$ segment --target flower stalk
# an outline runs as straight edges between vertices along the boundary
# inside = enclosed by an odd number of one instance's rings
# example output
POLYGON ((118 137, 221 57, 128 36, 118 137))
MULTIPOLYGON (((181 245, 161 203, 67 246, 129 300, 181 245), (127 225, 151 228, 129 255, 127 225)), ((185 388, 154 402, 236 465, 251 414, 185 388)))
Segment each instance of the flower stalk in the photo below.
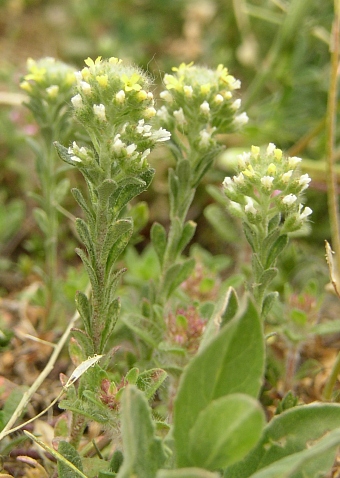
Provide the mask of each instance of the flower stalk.
POLYGON ((267 315, 273 304, 277 293, 273 292, 267 293, 268 286, 278 272, 275 266, 278 256, 288 243, 288 234, 299 230, 305 226, 308 218, 312 211, 309 207, 303 207, 301 202, 303 191, 308 188, 310 180, 308 174, 300 175, 297 168, 302 158, 294 157, 284 157, 281 150, 270 142, 265 153, 261 152, 259 147, 253 146, 250 152, 246 152, 239 156, 238 174, 232 177, 226 177, 223 184, 226 195, 229 199, 229 211, 242 220, 245 236, 252 249, 252 263, 253 281, 250 287, 252 293, 263 317, 267 315))
POLYGON ((103 353, 112 333, 119 314, 120 306, 119 299, 115 297, 115 291, 124 269, 116 270, 116 261, 127 245, 133 231, 132 219, 123 215, 129 201, 149 187, 155 171, 147 164, 147 157, 157 142, 167 141, 171 134, 163 128, 156 129, 152 123, 152 118, 155 114, 153 95, 150 90, 151 84, 149 77, 134 67, 127 65, 117 58, 102 60, 100 56, 94 61, 89 58, 85 60, 86 66, 76 74, 77 84, 77 92, 71 99, 75 116, 82 124, 90 139, 89 144, 79 145, 74 141, 69 148, 56 144, 59 155, 64 161, 80 170, 86 181, 88 189, 87 200, 79 189, 73 189, 73 194, 84 213, 84 219, 78 218, 76 222, 77 230, 86 250, 77 249, 78 254, 83 262, 91 283, 92 292, 90 301, 82 292, 78 292, 76 298, 77 307, 84 324, 85 330, 75 330, 74 334, 83 351, 85 357, 103 353))
POLYGON ((41 193, 33 195, 39 205, 34 211, 35 218, 44 235, 45 265, 45 270, 42 274, 46 288, 46 302, 47 320, 49 324, 53 323, 56 311, 57 285, 58 272, 57 267, 58 231, 58 215, 57 206, 62 200, 67 191, 68 181, 60 178, 60 169, 58 165, 56 152, 52 143, 57 139, 62 141, 67 139, 71 128, 69 105, 75 81, 73 68, 53 58, 46 57, 38 61, 28 58, 27 65, 28 72, 24 77, 19 86, 28 94, 29 101, 25 104, 31 111, 40 129, 41 141, 36 141, 31 138, 30 143, 36 154, 36 168, 40 183, 41 193))
POLYGON ((171 140, 169 145, 176 162, 175 168, 169 170, 170 225, 168 235, 160 224, 155 224, 150 234, 161 265, 161 277, 154 296, 157 304, 164 305, 173 290, 185 280, 193 270, 194 262, 190 259, 182 261, 181 254, 194 235, 196 224, 192 221, 185 221, 199 183, 223 148, 217 141, 217 134, 234 132, 248 120, 245 113, 238 113, 242 101, 234 96, 240 87, 240 81, 235 79, 223 65, 219 65, 215 70, 183 63, 177 68, 173 68, 173 74, 166 74, 164 78, 165 90, 159 95, 166 102, 156 113, 161 125, 171 132, 171 140))

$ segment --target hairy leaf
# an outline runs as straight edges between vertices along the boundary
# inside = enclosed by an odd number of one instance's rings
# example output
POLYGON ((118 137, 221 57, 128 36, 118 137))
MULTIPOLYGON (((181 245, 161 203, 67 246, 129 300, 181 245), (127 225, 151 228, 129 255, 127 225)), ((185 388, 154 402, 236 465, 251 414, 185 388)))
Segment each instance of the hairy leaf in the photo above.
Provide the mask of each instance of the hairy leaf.
POLYGON ((174 436, 178 463, 179 467, 192 465, 189 456, 189 434, 199 415, 212 401, 224 396, 234 393, 243 393, 255 397, 259 392, 262 382, 262 377, 264 366, 264 342, 261 322, 255 307, 251 301, 248 300, 237 316, 223 327, 219 334, 190 361, 181 378, 180 384, 174 407, 174 436))

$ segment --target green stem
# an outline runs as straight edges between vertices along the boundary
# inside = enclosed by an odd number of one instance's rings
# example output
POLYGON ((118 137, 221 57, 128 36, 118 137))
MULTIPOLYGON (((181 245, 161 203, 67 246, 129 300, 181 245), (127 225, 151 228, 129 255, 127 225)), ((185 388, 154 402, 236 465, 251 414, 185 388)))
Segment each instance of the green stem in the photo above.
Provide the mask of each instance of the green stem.
POLYGON ((55 206, 56 172, 56 154, 52 144, 53 134, 53 130, 49 128, 44 135, 44 150, 45 148, 44 159, 45 163, 42 167, 42 171, 40 178, 44 203, 44 210, 46 214, 47 222, 47 228, 44 242, 46 266, 46 289, 47 295, 46 299, 47 319, 47 323, 53 324, 56 301, 57 258, 58 236, 58 221, 57 210, 55 206))
POLYGON ((334 364, 330 375, 326 383, 325 387, 323 391, 323 398, 326 400, 331 400, 333 391, 336 383, 338 379, 338 376, 340 372, 340 351, 337 356, 336 360, 334 364))
POLYGON ((338 71, 339 49, 340 7, 340 0, 334 0, 334 17, 331 42, 331 67, 330 82, 328 98, 326 125, 326 154, 328 169, 328 204, 330 220, 332 242, 332 246, 336 254, 337 270, 340 271, 340 241, 339 212, 337 188, 337 180, 335 168, 334 152, 337 108, 337 81, 338 71))

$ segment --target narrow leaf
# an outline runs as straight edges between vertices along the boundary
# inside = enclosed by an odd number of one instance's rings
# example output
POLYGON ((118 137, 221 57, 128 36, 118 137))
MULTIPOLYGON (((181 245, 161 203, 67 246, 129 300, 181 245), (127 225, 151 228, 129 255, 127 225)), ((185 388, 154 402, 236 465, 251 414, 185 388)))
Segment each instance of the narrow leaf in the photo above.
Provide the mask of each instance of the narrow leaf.
POLYGON ((164 284, 164 293, 167 298, 171 295, 174 290, 188 278, 194 269, 195 265, 195 260, 192 258, 186 260, 180 264, 175 264, 169 268, 166 274, 164 284))
POLYGON ((74 187, 71 191, 76 201, 83 211, 85 215, 86 219, 92 228, 94 227, 95 223, 95 221, 93 213, 91 209, 88 205, 82 194, 79 189, 75 188, 74 187))
POLYGON ((114 328, 119 317, 120 309, 120 302, 119 298, 115 298, 111 303, 109 307, 107 315, 105 319, 105 325, 101 335, 101 345, 100 350, 104 350, 107 342, 111 336, 113 332, 114 328))
POLYGON ((134 386, 130 385, 125 389, 122 400, 122 412, 121 417, 122 431, 122 435, 124 450, 124 461, 117 474, 117 478, 130 478, 134 476, 137 478, 155 478, 157 470, 161 467, 165 460, 165 456, 160 439, 155 436, 155 430, 151 415, 151 410, 143 393, 134 386))
POLYGON ((85 267, 86 271, 88 275, 93 289, 98 289, 98 281, 97 276, 88 258, 83 250, 79 248, 76 248, 76 252, 81 259, 85 267))
POLYGON ((86 295, 80 291, 76 292, 75 300, 77 308, 78 311, 83 321, 87 334, 90 336, 92 332, 91 329, 91 307, 88 299, 86 295))
POLYGON ((274 243, 272 247, 271 247, 267 257, 266 266, 267 268, 272 266, 275 262, 278 256, 284 249, 287 246, 288 242, 288 235, 281 235, 274 243))
POLYGON ((256 238, 255 234, 251 228, 247 223, 243 222, 243 229, 247 240, 251 247, 254 253, 255 252, 256 252, 258 248, 256 242, 256 238))
POLYGON ((122 236, 130 238, 132 234, 133 230, 133 224, 131 218, 125 218, 127 219, 122 219, 115 222, 109 227, 105 239, 103 247, 101 261, 106 262, 108 257, 113 251, 115 244, 122 236))
POLYGON ((86 223, 83 219, 79 218, 77 218, 75 223, 77 231, 81 240, 84 244, 91 260, 91 263, 94 264, 96 259, 95 260, 95 255, 94 246, 90 233, 89 229, 86 223))
POLYGON ((167 241, 165 228, 160 224, 156 222, 152 225, 150 234, 152 243, 156 252, 159 261, 161 266, 162 266, 164 257, 164 255, 166 248, 167 241))
POLYGON ((196 228, 196 223, 192 221, 189 221, 185 223, 185 224, 182 231, 182 234, 178 243, 177 250, 177 255, 181 254, 185 247, 188 245, 192 238, 195 232, 196 228))
POLYGON ((81 347, 81 348, 83 352, 84 356, 88 357, 93 355, 94 354, 94 350, 93 343, 91 339, 92 334, 88 335, 87 333, 82 330, 76 328, 72 328, 72 333, 74 337, 81 347))
POLYGON ((71 462, 66 459, 63 455, 47 445, 41 440, 36 437, 32 434, 25 430, 24 431, 25 435, 26 435, 41 447, 53 456, 58 460, 59 460, 69 467, 74 473, 73 475, 61 475, 61 478, 67 478, 72 477, 77 478, 81 477, 82 478, 87 478, 81 470, 77 469, 77 467, 71 462))
POLYGON ((168 375, 164 370, 159 368, 147 370, 139 374, 136 383, 138 389, 143 391, 147 399, 151 399, 167 377, 168 375))
POLYGON ((266 295, 263 302, 262 311, 261 316, 262 314, 263 319, 265 319, 273 306, 279 295, 278 292, 274 291, 276 292, 271 292, 266 295))
POLYGON ((42 209, 38 208, 34 208, 33 211, 34 218, 40 229, 43 233, 43 234, 48 236, 49 232, 49 228, 48 219, 46 212, 42 209))
MULTIPOLYGON (((63 440, 59 442, 58 451, 66 460, 74 465, 79 471, 83 471, 81 459, 75 448, 69 443, 63 440)), ((58 474, 60 478, 79 478, 79 474, 70 468, 68 464, 67 464, 62 460, 58 460, 58 474)))

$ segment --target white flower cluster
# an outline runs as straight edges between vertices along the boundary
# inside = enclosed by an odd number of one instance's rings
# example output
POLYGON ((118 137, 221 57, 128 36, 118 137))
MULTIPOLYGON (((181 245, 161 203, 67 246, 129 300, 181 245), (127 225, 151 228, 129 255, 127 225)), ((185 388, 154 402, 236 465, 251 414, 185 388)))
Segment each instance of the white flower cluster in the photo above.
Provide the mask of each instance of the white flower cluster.
POLYGON ((297 167, 302 159, 297 157, 284 157, 281 151, 271 142, 263 155, 258 147, 252 145, 251 152, 245 152, 238 156, 238 174, 232 177, 225 177, 223 184, 226 194, 230 201, 230 210, 236 215, 252 222, 260 221, 265 217, 271 218, 276 214, 284 213, 286 224, 290 216, 289 226, 294 230, 300 226, 313 211, 308 207, 303 207, 301 200, 302 193, 307 189, 311 180, 308 174, 299 174, 297 167))

